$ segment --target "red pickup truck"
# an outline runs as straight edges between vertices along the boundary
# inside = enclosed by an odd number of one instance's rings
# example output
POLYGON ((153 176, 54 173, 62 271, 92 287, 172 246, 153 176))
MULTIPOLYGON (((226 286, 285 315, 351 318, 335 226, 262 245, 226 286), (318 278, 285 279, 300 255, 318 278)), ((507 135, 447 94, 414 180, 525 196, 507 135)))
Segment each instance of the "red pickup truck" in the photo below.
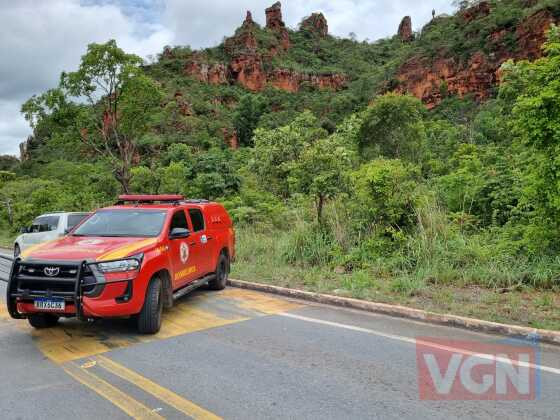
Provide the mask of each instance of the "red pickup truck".
POLYGON ((204 200, 185 200, 182 196, 170 195, 121 195, 116 205, 98 210, 77 226, 65 237, 28 248, 14 262, 7 287, 7 302, 9 314, 16 319, 27 318, 33 327, 40 328, 54 326, 61 317, 77 317, 83 320, 131 316, 136 318, 139 332, 152 335, 160 330, 162 319, 162 310, 173 305, 174 300, 203 285, 208 285, 210 289, 219 290, 226 286, 231 261, 235 255, 235 237, 232 221, 222 205, 204 200))

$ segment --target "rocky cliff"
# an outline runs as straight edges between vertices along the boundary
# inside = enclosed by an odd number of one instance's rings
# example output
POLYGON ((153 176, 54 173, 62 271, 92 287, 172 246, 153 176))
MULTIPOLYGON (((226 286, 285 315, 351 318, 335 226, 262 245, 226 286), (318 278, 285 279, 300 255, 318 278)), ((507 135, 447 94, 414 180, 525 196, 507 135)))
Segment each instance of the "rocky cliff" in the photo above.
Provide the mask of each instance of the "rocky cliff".
MULTIPOLYGON (((499 30, 490 34, 487 40, 487 52, 479 51, 475 52, 466 59, 458 58, 458 54, 454 56, 440 55, 432 59, 417 55, 412 57, 403 64, 398 71, 396 77, 399 84, 397 91, 403 93, 407 92, 419 98, 430 108, 437 106, 446 95, 457 95, 462 97, 468 94, 473 96, 477 100, 484 100, 491 95, 499 79, 499 69, 504 62, 510 59, 518 60, 523 59, 533 60, 543 55, 541 48, 546 38, 546 32, 552 23, 558 23, 558 19, 553 16, 548 10, 542 10, 524 19, 516 26, 499 30), (513 39, 516 48, 511 48, 506 39, 513 39)), ((482 2, 464 11, 460 15, 466 25, 473 24, 476 20, 488 16, 491 12, 489 3, 482 2)))
MULTIPOLYGON (((202 82, 213 84, 228 84, 237 83, 249 90, 254 92, 261 91, 269 86, 290 92, 298 92, 305 82, 316 89, 342 90, 345 86, 348 80, 344 74, 314 74, 297 72, 291 69, 279 68, 265 69, 274 57, 291 48, 290 34, 283 20, 281 3, 278 2, 265 10, 266 20, 266 30, 273 34, 276 40, 272 45, 260 45, 255 32, 261 29, 253 20, 251 12, 248 11, 245 20, 234 36, 227 39, 224 44, 224 49, 230 59, 226 63, 208 63, 201 54, 195 53, 187 62, 184 68, 184 73, 202 82)), ((326 37, 328 33, 328 22, 322 13, 315 13, 302 22, 301 29, 315 33, 322 37, 326 37)), ((166 51, 162 56, 166 57, 166 51)))

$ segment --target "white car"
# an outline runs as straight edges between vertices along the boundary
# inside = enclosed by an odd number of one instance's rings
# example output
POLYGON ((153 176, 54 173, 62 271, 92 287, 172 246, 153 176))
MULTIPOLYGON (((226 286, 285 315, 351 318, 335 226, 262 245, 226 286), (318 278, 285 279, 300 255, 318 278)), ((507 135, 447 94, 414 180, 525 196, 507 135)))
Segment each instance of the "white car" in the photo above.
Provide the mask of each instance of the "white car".
POLYGON ((63 212, 56 212, 39 216, 33 221, 30 227, 21 228, 21 233, 14 242, 14 256, 17 257, 23 251, 31 246, 44 242, 56 239, 63 236, 88 216, 91 213, 63 212))

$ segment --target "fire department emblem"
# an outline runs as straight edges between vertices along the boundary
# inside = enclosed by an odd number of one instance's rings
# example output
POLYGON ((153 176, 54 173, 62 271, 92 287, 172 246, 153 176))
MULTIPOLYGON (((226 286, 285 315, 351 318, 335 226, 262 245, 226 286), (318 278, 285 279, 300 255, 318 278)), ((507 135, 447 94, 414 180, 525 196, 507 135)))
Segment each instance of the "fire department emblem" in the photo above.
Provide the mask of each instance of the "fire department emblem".
POLYGON ((183 264, 184 264, 187 262, 189 255, 189 250, 188 245, 184 242, 182 242, 180 248, 180 257, 183 264))

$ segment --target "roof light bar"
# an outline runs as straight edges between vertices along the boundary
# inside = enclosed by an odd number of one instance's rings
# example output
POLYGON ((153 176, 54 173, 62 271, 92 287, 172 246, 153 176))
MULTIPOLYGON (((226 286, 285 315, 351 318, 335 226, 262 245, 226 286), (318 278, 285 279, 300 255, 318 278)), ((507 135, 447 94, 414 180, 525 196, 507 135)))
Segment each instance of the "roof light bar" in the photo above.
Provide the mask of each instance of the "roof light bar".
POLYGON ((182 201, 185 198, 181 195, 119 195, 119 202, 134 202, 149 203, 158 202, 162 203, 167 202, 171 202, 173 203, 182 201))

